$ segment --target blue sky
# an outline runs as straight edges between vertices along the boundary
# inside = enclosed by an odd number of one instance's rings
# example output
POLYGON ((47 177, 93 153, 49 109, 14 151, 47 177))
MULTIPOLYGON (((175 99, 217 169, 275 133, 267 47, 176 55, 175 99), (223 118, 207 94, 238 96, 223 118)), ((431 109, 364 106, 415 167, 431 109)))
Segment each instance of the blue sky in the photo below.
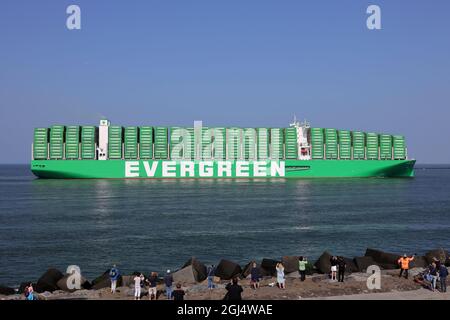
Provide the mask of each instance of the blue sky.
POLYGON ((450 36, 450 1, 355 1, 299 1, 230 0, 136 1, 71 0, 37 1, 10 0, 0 3, 0 151, 0 163, 24 163, 29 162, 33 128, 55 124, 96 124, 103 115, 115 124, 130 125, 191 125, 195 119, 203 120, 205 125, 244 126, 287 126, 294 114, 311 122, 313 126, 402 134, 406 136, 410 155, 422 163, 450 163, 450 36), (66 7, 71 4, 80 5, 82 15, 82 30, 70 31, 66 28, 66 7), (382 14, 382 30, 371 31, 366 28, 366 10, 369 4, 379 4, 382 14))

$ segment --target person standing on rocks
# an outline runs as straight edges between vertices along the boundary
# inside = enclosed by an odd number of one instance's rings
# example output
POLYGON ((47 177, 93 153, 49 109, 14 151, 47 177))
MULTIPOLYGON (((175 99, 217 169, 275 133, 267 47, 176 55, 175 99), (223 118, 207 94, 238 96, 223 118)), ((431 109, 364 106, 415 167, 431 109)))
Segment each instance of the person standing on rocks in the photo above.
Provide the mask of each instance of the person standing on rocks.
POLYGON ((431 277, 431 290, 434 292, 436 289, 437 280, 439 272, 436 267, 436 265, 434 262, 430 265, 429 269, 429 273, 431 277))
POLYGON ((224 300, 236 301, 241 300, 242 300, 242 296, 243 288, 238 284, 238 280, 237 278, 233 278, 232 282, 227 284, 226 287, 227 293, 224 298, 224 300))
POLYGON ((250 270, 251 279, 250 283, 252 288, 255 290, 258 288, 259 288, 259 282, 261 277, 259 268, 257 266, 256 262, 253 262, 252 265, 251 272, 250 270))
POLYGON ((302 256, 300 256, 299 259, 299 271, 300 279, 302 282, 305 281, 306 277, 306 266, 308 263, 307 258, 302 256))
POLYGON ((166 295, 168 300, 171 300, 172 296, 172 291, 173 291, 172 287, 173 283, 173 277, 170 270, 167 270, 167 272, 164 278, 165 287, 166 291, 166 295))
POLYGON ((148 291, 149 299, 150 300, 157 299, 157 289, 158 275, 156 272, 152 272, 148 280, 149 288, 149 293, 148 291))
POLYGON ((174 301, 179 301, 184 300, 185 292, 186 291, 182 290, 181 283, 177 283, 176 288, 172 293, 172 297, 174 301))
POLYGON ((399 264, 401 269, 400 272, 399 277, 402 277, 403 271, 405 274, 405 279, 408 279, 408 274, 409 266, 410 262, 414 260, 414 255, 410 257, 407 256, 407 254, 405 254, 399 259, 398 260, 398 264, 399 264))
POLYGON ((144 280, 144 278, 143 274, 139 274, 141 275, 135 275, 134 280, 133 278, 135 285, 135 292, 134 297, 135 295, 135 300, 140 300, 141 298, 141 287, 144 280))
POLYGON ((332 281, 336 281, 337 280, 336 278, 337 270, 338 260, 336 256, 334 256, 330 259, 331 269, 331 279, 332 281))
POLYGON ((339 257, 338 260, 338 282, 344 282, 344 278, 346 269, 346 263, 344 258, 343 257, 339 257))
POLYGON ((34 291, 32 283, 30 283, 29 286, 25 287, 24 292, 26 300, 35 300, 34 293, 34 291))
POLYGON ((208 267, 207 272, 207 278, 208 288, 209 290, 213 290, 215 286, 214 285, 215 270, 215 266, 213 265, 212 265, 208 267))
POLYGON ((446 288, 446 282, 448 274, 449 274, 448 271, 447 267, 443 264, 441 264, 439 269, 440 287, 442 293, 444 293, 447 291, 446 288))
POLYGON ((120 275, 119 270, 117 269, 115 264, 114 264, 109 273, 110 278, 111 282, 111 293, 114 294, 116 290, 117 285, 117 281, 120 275))
POLYGON ((278 287, 281 289, 285 289, 285 276, 284 271, 285 269, 282 263, 280 262, 276 264, 277 279, 278 287))

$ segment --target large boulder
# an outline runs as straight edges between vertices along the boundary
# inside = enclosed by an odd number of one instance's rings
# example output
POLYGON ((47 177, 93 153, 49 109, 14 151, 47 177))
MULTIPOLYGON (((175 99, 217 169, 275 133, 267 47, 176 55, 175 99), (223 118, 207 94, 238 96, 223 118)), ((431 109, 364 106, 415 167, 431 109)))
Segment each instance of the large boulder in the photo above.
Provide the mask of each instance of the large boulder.
POLYGON ((355 257, 354 260, 356 266, 359 272, 366 272, 367 268, 372 265, 377 265, 377 264, 374 259, 370 256, 365 256, 361 257, 355 257))
POLYGON ((375 249, 367 248, 365 255, 365 256, 369 256, 373 258, 380 266, 384 266, 386 268, 392 268, 394 269, 398 267, 398 259, 402 256, 398 254, 396 254, 384 252, 380 250, 375 249))
POLYGON ((322 273, 327 274, 329 274, 331 269, 331 261, 332 256, 329 252, 325 251, 314 264, 317 270, 322 273))
MULTIPOLYGON (((247 278, 251 273, 251 270, 253 266, 254 261, 252 261, 247 264, 246 264, 242 270, 241 275, 240 274, 241 279, 247 278)), ((257 268, 259 268, 261 276, 261 267, 258 263, 257 266, 257 268)))
POLYGON ((346 264, 346 273, 349 273, 358 272, 359 269, 358 268, 355 263, 353 259, 345 257, 343 257, 344 260, 346 264))
POLYGON ((0 286, 0 295, 14 295, 16 293, 14 289, 9 287, 4 286, 0 286))
POLYGON ((282 259, 282 264, 284 265, 285 271, 286 274, 294 272, 298 272, 299 268, 299 257, 297 256, 283 256, 282 259))
POLYGON ((58 290, 57 282, 62 278, 64 277, 64 273, 63 275, 58 269, 52 268, 46 271, 39 279, 36 284, 36 287, 34 288, 36 292, 41 293, 46 291, 51 292, 58 290))
MULTIPOLYGON (((103 273, 103 274, 92 281, 92 285, 91 288, 95 290, 111 287, 111 280, 109 275, 110 271, 110 268, 103 273)), ((117 281, 117 287, 123 286, 122 285, 122 276, 119 276, 118 280, 117 281)))
POLYGON ((449 252, 446 251, 442 248, 438 249, 435 249, 430 251, 425 254, 425 258, 426 258, 428 264, 430 264, 432 263, 434 259, 436 259, 440 260, 442 264, 445 264, 448 259, 450 258, 449 256, 449 252))
POLYGON ((428 266, 427 259, 423 256, 415 256, 413 261, 411 262, 410 263, 410 268, 425 268, 428 266))
POLYGON ((264 258, 261 263, 261 275, 264 276, 275 276, 276 274, 276 266, 279 261, 271 259, 268 259, 264 258))
POLYGON ((241 266, 236 263, 228 260, 222 259, 217 266, 215 270, 215 276, 225 280, 229 280, 235 277, 240 275, 242 271, 241 266))
POLYGON ((77 290, 86 289, 90 289, 91 285, 87 279, 82 276, 81 275, 80 282, 80 288, 78 289, 69 289, 68 284, 70 283, 67 281, 71 281, 74 285, 73 278, 69 278, 74 275, 70 274, 65 274, 57 283, 57 287, 61 290, 68 292, 74 292, 77 290))
POLYGON ((193 257, 187 261, 183 266, 182 269, 186 267, 191 266, 194 273, 195 281, 200 282, 204 281, 207 277, 207 267, 202 263, 194 257, 193 257))
POLYGON ((180 282, 183 286, 187 285, 196 284, 197 282, 196 278, 194 274, 195 273, 192 265, 189 265, 185 267, 172 273, 172 275, 175 284, 180 282))
MULTIPOLYGON (((125 275, 123 276, 122 277, 122 286, 127 287, 133 287, 134 289, 134 278, 137 275, 125 275)), ((138 275, 141 275, 139 274, 141 273, 137 274, 138 275)))

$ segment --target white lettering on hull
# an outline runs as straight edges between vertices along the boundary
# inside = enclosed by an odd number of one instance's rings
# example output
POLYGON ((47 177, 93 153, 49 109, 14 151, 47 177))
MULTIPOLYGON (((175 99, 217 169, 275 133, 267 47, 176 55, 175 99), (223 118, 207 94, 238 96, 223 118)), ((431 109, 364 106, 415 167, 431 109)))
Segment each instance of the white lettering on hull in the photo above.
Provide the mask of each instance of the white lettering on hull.
POLYGON ((192 161, 125 161, 125 178, 136 178, 140 177, 145 178, 160 177, 164 178, 205 177, 261 177, 285 177, 285 161, 192 161), (141 162, 144 170, 141 175, 141 162))

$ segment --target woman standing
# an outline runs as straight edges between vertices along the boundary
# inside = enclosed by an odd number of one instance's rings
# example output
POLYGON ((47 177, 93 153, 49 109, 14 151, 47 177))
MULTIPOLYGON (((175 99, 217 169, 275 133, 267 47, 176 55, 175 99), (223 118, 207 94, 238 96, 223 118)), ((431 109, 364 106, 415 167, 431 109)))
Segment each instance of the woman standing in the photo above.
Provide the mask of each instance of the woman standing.
POLYGON ((135 286, 135 300, 140 300, 141 296, 141 287, 144 280, 144 278, 143 274, 139 274, 141 275, 136 275, 133 280, 134 280, 135 286))
POLYGON ((259 269, 257 266, 256 262, 254 262, 252 263, 251 274, 251 279, 250 283, 252 288, 255 290, 258 288, 259 288, 259 282, 261 277, 260 274, 259 269))
POLYGON ((331 267, 331 280, 337 281, 336 280, 338 279, 336 278, 337 270, 338 260, 336 256, 333 256, 330 261, 331 267))
POLYGON ((277 282, 280 289, 285 289, 285 280, 284 267, 282 263, 280 262, 276 264, 277 278, 277 282))

